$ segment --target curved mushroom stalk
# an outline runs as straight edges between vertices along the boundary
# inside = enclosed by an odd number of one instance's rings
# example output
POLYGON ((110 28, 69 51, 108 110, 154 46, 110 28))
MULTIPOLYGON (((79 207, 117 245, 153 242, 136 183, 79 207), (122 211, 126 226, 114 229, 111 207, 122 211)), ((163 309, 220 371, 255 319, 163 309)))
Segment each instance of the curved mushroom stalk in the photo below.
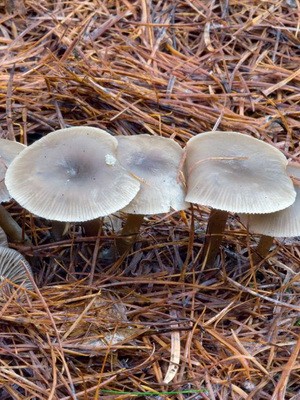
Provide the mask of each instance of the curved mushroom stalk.
POLYGON ((223 210, 221 214, 213 212, 208 228, 208 237, 205 242, 202 261, 206 258, 207 264, 211 266, 215 259, 225 225, 227 212, 240 213, 268 213, 277 211, 289 206, 294 202, 296 194, 291 180, 286 173, 287 159, 278 149, 253 137, 236 132, 229 132, 215 131, 202 133, 191 138, 187 144, 186 166, 188 171, 186 200, 193 203, 211 207, 215 210, 223 210))
POLYGON ((0 225, 6 234, 13 242, 22 243, 30 245, 31 241, 18 224, 12 217, 8 211, 1 205, 0 206, 0 225))
POLYGON ((255 253, 252 258, 253 259, 253 263, 256 264, 260 262, 267 257, 271 247, 272 247, 274 239, 274 237, 266 235, 262 235, 257 246, 255 250, 255 253))
POLYGON ((122 229, 121 234, 116 240, 116 244, 117 250, 120 256, 124 254, 130 250, 136 241, 139 234, 140 228, 144 220, 144 215, 134 214, 128 214, 126 221, 122 229))
POLYGON ((178 143, 171 139, 145 134, 133 136, 121 136, 117 137, 118 143, 117 154, 117 158, 122 166, 140 180, 140 189, 135 197, 122 211, 129 214, 122 231, 121 237, 117 239, 117 246, 120 256, 130 249, 136 240, 145 215, 150 215, 170 212, 172 210, 181 210, 186 209, 189 205, 185 200, 185 190, 184 183, 178 179, 178 174, 183 154, 183 150, 178 143))
POLYGON ((225 211, 218 210, 212 209, 211 212, 208 223, 206 233, 203 249, 202 248, 201 260, 205 266, 212 267, 218 254, 220 246, 222 241, 225 228, 229 213, 225 211))

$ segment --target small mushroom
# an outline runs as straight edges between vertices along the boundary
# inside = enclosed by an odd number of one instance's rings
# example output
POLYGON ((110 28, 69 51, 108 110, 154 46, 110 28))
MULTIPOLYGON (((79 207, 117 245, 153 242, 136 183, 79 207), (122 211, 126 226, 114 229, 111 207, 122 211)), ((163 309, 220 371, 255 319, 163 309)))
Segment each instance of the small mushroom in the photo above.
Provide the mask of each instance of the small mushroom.
POLYGON ((124 207, 132 200, 139 190, 140 182, 122 167, 116 158, 117 141, 112 135, 101 129, 90 127, 74 127, 59 130, 48 134, 24 150, 20 155, 16 157, 7 170, 5 181, 10 194, 22 206, 34 214, 50 220, 66 222, 80 222, 90 220, 110 214, 124 207))
MULTIPOLYGON (((21 285, 28 289, 32 289, 32 284, 28 274, 33 274, 29 264, 23 256, 18 252, 10 248, 4 247, 0 247, 0 281, 8 280, 18 285, 21 285)), ((2 292, 5 286, 2 282, 0 285, 0 291, 2 292)))
POLYGON ((172 139, 155 136, 151 136, 147 134, 132 136, 117 136, 118 142, 117 159, 125 169, 129 171, 140 180, 141 184, 140 190, 134 198, 122 211, 128 213, 128 217, 122 231, 122 238, 117 241, 117 246, 120 254, 126 252, 133 244, 138 234, 140 226, 143 221, 144 215, 150 215, 169 212, 172 210, 181 210, 186 208, 190 205, 185 201, 185 187, 179 175, 180 163, 183 155, 183 151, 179 144, 172 139))
POLYGON ((217 131, 201 133, 190 139, 187 144, 186 162, 187 166, 187 192, 186 201, 212 207, 207 229, 207 234, 203 248, 202 259, 208 266, 212 266, 216 257, 222 238, 229 212, 250 213, 268 213, 286 208, 294 202, 296 194, 291 180, 286 173, 287 160, 283 154, 276 148, 264 142, 247 135, 236 132, 226 132, 217 131))
MULTIPOLYGON (((5 182, 5 177, 8 167, 17 155, 24 150, 26 146, 20 143, 6 139, 0 138, 0 203, 9 201, 11 197, 6 187, 5 182)), ((16 242, 22 242, 23 240, 29 244, 29 239, 25 236, 21 228, 11 216, 9 212, 0 204, 0 225, 11 239, 16 242)))
POLYGON ((253 262, 256 263, 260 261, 266 257, 273 243, 274 237, 292 237, 300 235, 300 164, 291 162, 287 167, 287 173, 292 179, 296 193, 296 201, 290 206, 283 210, 268 214, 241 215, 241 219, 251 232, 262 235, 255 252, 256 253, 253 258, 253 262))
POLYGON ((0 138, 0 203, 10 201, 11 197, 6 187, 4 179, 8 167, 17 155, 27 147, 20 143, 6 139, 0 138))

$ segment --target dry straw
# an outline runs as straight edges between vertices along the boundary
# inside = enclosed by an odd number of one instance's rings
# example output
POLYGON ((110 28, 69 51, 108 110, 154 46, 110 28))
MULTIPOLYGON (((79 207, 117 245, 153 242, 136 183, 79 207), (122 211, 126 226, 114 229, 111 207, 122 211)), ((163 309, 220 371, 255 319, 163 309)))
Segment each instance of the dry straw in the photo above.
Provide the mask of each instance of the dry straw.
MULTIPOLYGON (((243 227, 231 217, 220 254, 218 268, 201 271, 199 260, 209 209, 196 206, 190 211, 146 219, 135 252, 113 264, 104 257, 115 236, 104 225, 95 246, 95 238, 82 236, 81 229, 73 225, 71 237, 59 242, 51 242, 47 223, 26 213, 13 202, 5 207, 32 239, 33 245, 25 246, 12 243, 33 265, 37 287, 19 298, 17 288, 0 303, 0 342, 1 346, 0 397, 4 399, 127 399, 131 398, 202 399, 238 399, 295 400, 299 392, 300 371, 299 360, 299 239, 291 239, 272 250, 267 264, 249 266, 248 253, 253 242, 243 227), (95 271, 91 285, 85 284, 91 270, 95 271), (176 371, 170 375, 171 360, 176 371)), ((299 4, 298 0, 262 1, 155 1, 90 1, 10 0, 0 4, 1 20, 0 112, 2 136, 27 144, 56 129, 80 125, 94 126, 120 135, 147 134, 173 138, 182 145, 199 132, 214 130, 240 131, 274 145, 293 161, 299 159, 299 78, 299 4)))

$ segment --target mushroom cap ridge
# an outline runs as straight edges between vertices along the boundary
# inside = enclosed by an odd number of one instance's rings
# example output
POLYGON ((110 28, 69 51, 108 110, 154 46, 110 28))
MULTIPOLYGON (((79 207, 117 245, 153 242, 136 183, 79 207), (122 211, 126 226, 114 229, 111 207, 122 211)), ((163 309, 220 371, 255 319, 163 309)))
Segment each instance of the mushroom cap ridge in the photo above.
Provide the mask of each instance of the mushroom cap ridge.
POLYGON ((140 182, 124 169, 116 159, 117 140, 107 132, 97 128, 87 127, 75 127, 58 130, 50 133, 28 147, 18 156, 14 160, 7 170, 5 182, 12 197, 22 206, 34 214, 47 219, 69 222, 81 222, 110 214, 124 207, 134 198, 140 187, 140 182))
POLYGON ((236 132, 215 131, 202 133, 189 140, 187 144, 187 192, 186 201, 200 204, 229 212, 252 213, 270 213, 290 206, 295 200, 296 194, 291 180, 286 173, 287 160, 283 154, 276 148, 264 142, 247 135, 236 132))

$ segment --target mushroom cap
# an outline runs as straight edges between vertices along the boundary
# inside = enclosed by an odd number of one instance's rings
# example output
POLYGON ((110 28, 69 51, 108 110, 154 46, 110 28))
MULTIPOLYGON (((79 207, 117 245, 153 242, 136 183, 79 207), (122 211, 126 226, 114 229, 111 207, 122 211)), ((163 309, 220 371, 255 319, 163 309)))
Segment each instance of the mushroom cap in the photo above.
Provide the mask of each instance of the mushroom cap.
POLYGON ((268 213, 280 210, 289 206, 294 202, 296 194, 291 180, 286 173, 287 160, 283 154, 276 148, 264 142, 247 135, 235 132, 228 132, 217 131, 202 133, 190 139, 187 144, 187 153, 186 160, 188 177, 187 182, 187 192, 186 201, 199 204, 230 212, 251 213, 268 213))
POLYGON ((28 271, 31 275, 32 273, 31 267, 24 257, 18 252, 10 248, 4 247, 0 247, 0 280, 4 280, 6 278, 15 283, 19 285, 21 284, 28 289, 32 289, 32 284, 28 275, 28 271))
POLYGON ((7 236, 4 230, 0 227, 0 246, 4 247, 8 247, 8 241, 7 236))
POLYGON ((283 210, 268 214, 258 215, 241 215, 241 220, 249 229, 251 231, 255 233, 275 237, 291 237, 300 235, 300 163, 290 163, 287 167, 287 173, 293 177, 294 187, 297 195, 294 203, 289 207, 283 210))
POLYGON ((178 143, 171 139, 144 134, 133 136, 117 136, 118 143, 117 158, 124 167, 140 179, 141 183, 141 188, 136 196, 122 211, 133 214, 153 214, 169 212, 171 209, 176 210, 181 210, 186 208, 190 205, 185 201, 185 189, 183 184, 180 180, 179 172, 180 164, 183 154, 183 150, 178 143))
POLYGON ((100 129, 89 127, 74 127, 59 130, 52 132, 25 149, 20 155, 16 157, 7 170, 5 182, 12 197, 22 206, 34 214, 44 218, 66 222, 78 222, 85 221, 110 214, 124 207, 134 198, 140 187, 140 182, 122 167, 116 158, 117 141, 112 135, 100 129))
POLYGON ((7 189, 4 181, 7 169, 10 164, 13 160, 26 146, 18 142, 13 141, 6 139, 0 138, 0 202, 4 202, 9 201, 11 197, 7 189))

